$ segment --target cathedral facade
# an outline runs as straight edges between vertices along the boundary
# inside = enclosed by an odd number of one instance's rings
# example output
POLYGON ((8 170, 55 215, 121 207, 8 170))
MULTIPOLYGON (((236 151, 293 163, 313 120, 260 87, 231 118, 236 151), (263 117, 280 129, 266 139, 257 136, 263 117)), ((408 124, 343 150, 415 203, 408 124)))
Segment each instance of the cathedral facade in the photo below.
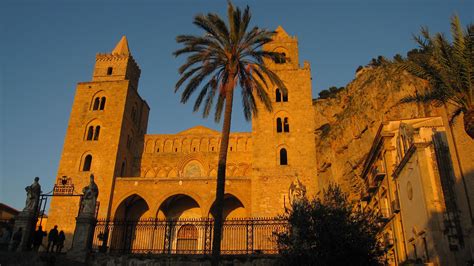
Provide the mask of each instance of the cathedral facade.
MULTIPOLYGON (((99 189, 97 219, 116 221, 146 219, 157 221, 190 221, 190 219, 213 218, 218 157, 221 137, 220 132, 201 126, 196 126, 175 134, 147 134, 149 106, 137 91, 141 70, 131 54, 124 36, 110 54, 97 54, 91 82, 78 82, 57 175, 57 184, 73 185, 77 194, 89 183, 89 177, 93 174, 99 189)), ((472 184, 468 177, 472 175, 474 166, 472 141, 461 128, 454 128, 449 124, 446 110, 438 108, 425 118, 419 116, 393 121, 383 119, 370 150, 357 140, 367 130, 369 125, 358 135, 345 127, 344 131, 354 135, 355 153, 360 154, 367 150, 365 161, 358 177, 365 183, 358 199, 361 209, 378 217, 381 227, 379 234, 381 243, 386 247, 386 257, 390 265, 398 265, 409 261, 451 265, 467 261, 473 257, 474 233, 472 222, 472 184)), ((230 137, 227 164, 224 210, 224 218, 252 218, 273 217, 283 213, 295 198, 316 196, 327 184, 337 181, 331 175, 324 177, 327 164, 317 165, 316 145, 316 125, 323 120, 315 110, 321 100, 313 102, 309 62, 299 63, 297 39, 278 27, 273 42, 262 47, 267 50, 285 53, 286 60, 266 63, 287 85, 287 94, 274 85, 267 92, 272 100, 273 112, 268 112, 258 105, 260 111, 257 117, 252 118, 252 132, 231 132, 230 137)), ((56 225, 68 235, 66 239, 71 242, 79 207, 79 197, 52 197, 47 227, 56 225)), ((341 160, 355 170, 331 144, 318 142, 330 146, 335 160, 341 160)), ((145 231, 140 241, 128 240, 134 244, 154 243, 145 231)), ((127 242, 116 234, 110 237, 119 244, 127 242)), ((245 242, 247 229, 236 238, 245 242)), ((350 118, 352 124, 359 124, 351 113, 350 118)), ((178 247, 178 242, 167 245, 178 247)))
MULTIPOLYGON (((133 58, 128 47, 127 39, 123 37, 110 54, 98 54, 91 81, 78 83, 57 175, 57 183, 66 178, 75 186, 77 191, 88 184, 90 175, 94 174, 99 190, 98 218, 113 219, 143 219, 148 218, 167 219, 204 218, 213 217, 220 132, 201 126, 197 126, 175 134, 146 134, 150 108, 138 91, 140 68, 133 58)), ((273 87, 267 92, 273 100, 273 112, 266 112, 261 105, 258 117, 252 118, 252 132, 234 132, 230 134, 225 195, 224 218, 272 217, 282 213, 295 197, 314 195, 317 191, 317 177, 310 67, 309 63, 299 64, 297 39, 289 35, 279 26, 273 41, 263 49, 285 53, 287 59, 278 63, 268 62, 268 67, 278 74, 287 86, 287 93, 283 93, 279 88, 273 87)), ((48 225, 57 225, 67 233, 73 233, 79 204, 77 197, 54 197, 50 207, 48 225)))

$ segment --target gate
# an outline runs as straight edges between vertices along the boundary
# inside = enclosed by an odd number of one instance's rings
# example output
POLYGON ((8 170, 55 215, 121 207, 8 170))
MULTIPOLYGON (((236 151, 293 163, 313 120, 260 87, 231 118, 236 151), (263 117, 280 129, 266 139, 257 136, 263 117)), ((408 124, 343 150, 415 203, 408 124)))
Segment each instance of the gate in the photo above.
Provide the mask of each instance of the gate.
MULTIPOLYGON (((52 191, 40 195, 40 200, 38 205, 37 216, 40 226, 44 217, 45 211, 48 201, 49 197, 80 197, 79 206, 82 206, 82 200, 83 194, 77 193, 74 189, 74 185, 72 182, 71 178, 66 176, 62 176, 54 186, 52 191)), ((99 202, 97 202, 95 214, 95 217, 97 217, 99 206, 99 202)), ((79 207, 78 214, 81 212, 81 207, 79 207)))

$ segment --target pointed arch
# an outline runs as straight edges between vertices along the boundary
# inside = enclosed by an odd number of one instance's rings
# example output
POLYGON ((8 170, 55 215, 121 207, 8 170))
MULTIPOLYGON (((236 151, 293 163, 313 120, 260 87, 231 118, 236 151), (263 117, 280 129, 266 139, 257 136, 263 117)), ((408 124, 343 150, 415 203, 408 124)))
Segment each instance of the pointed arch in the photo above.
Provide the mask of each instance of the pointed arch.
MULTIPOLYGON (((238 197, 231 193, 225 193, 224 198, 223 219, 234 218, 243 218, 248 216, 249 214, 243 203, 238 197)), ((215 217, 215 200, 208 211, 208 216, 211 217, 215 217)))
POLYGON ((149 178, 154 178, 156 175, 156 173, 154 169, 152 168, 151 168, 147 170, 144 177, 149 178))
POLYGON ((159 206, 156 213, 156 218, 161 219, 172 219, 195 218, 199 218, 203 217, 203 213, 201 208, 200 199, 198 196, 191 193, 175 192, 164 196, 162 201, 160 201, 159 206))

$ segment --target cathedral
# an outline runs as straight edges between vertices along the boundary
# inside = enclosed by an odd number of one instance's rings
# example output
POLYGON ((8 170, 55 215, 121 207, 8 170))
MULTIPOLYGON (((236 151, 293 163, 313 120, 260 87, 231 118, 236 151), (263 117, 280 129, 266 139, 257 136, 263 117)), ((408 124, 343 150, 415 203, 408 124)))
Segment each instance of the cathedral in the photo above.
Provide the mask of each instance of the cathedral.
MULTIPOLYGON (((213 217, 220 132, 199 125, 175 134, 147 134, 147 127, 150 108, 145 100, 140 96, 138 87, 141 70, 130 52, 125 35, 110 53, 97 55, 91 81, 78 83, 70 117, 57 175, 57 183, 65 179, 76 187, 77 191, 88 184, 90 175, 94 174, 99 190, 98 218, 115 219, 173 219, 213 217)), ((285 62, 269 63, 269 67, 287 84, 287 94, 275 87, 268 92, 273 100, 273 112, 262 111, 252 121, 252 132, 231 132, 228 153, 224 214, 225 218, 262 217, 273 217, 282 213, 295 197, 314 195, 317 191, 316 157, 313 120, 312 101, 310 63, 299 64, 297 39, 278 27, 273 42, 263 48, 286 54, 285 62)), ((77 198, 54 197, 50 207, 48 224, 56 224, 68 232, 73 233, 79 204, 77 198)))
MULTIPOLYGON (((154 220, 156 226, 161 221, 208 221, 213 219, 220 132, 201 126, 196 126, 175 134, 149 134, 147 130, 150 108, 139 92, 140 67, 131 54, 125 35, 110 53, 97 54, 91 81, 79 82, 77 86, 55 184, 73 186, 76 193, 89 184, 90 176, 94 175, 99 191, 96 214, 98 219, 105 222, 104 229, 112 221, 154 220)), ((352 152, 365 157, 360 163, 361 167, 349 165, 352 171, 359 171, 358 178, 363 182, 358 205, 363 211, 372 213, 380 219, 380 240, 386 248, 387 261, 391 266, 410 261, 452 265, 473 256, 474 234, 472 223, 472 184, 466 177, 474 172, 474 145, 461 129, 449 125, 446 109, 434 108, 431 113, 417 114, 398 120, 371 120, 370 128, 382 122, 375 135, 365 134, 369 125, 358 134, 344 127, 344 132, 354 136, 351 141, 356 147, 352 152)), ((252 117, 252 132, 231 132, 230 137, 227 164, 224 209, 225 219, 253 221, 279 215, 297 198, 316 196, 327 184, 339 181, 334 179, 341 166, 328 171, 331 163, 318 164, 317 147, 317 132, 329 124, 318 127, 324 120, 324 114, 319 111, 325 100, 313 100, 311 70, 309 62, 299 63, 297 38, 289 35, 279 26, 273 40, 262 49, 285 53, 285 60, 266 63, 287 85, 286 93, 275 86, 268 91, 274 109, 270 113, 257 106, 260 110, 258 117, 252 117)), ((120 244, 130 241, 120 249, 146 251, 133 245, 147 243, 156 247, 155 242, 161 242, 160 251, 178 249, 180 243, 194 243, 191 250, 208 250, 209 243, 197 244, 198 238, 209 237, 207 229, 193 229, 191 224, 182 224, 183 238, 179 240, 179 226, 175 224, 177 241, 171 243, 173 235, 168 224, 163 223, 161 236, 142 231, 141 240, 134 229, 116 230, 110 241, 120 244)), ((47 227, 56 225, 68 235, 66 239, 70 242, 74 231, 80 203, 79 197, 52 197, 47 227)), ((247 254, 256 250, 254 227, 248 226, 227 238, 245 244, 247 254)), ((350 148, 349 144, 338 150, 326 140, 335 160, 349 164, 340 154, 350 148)), ((103 231, 95 231, 94 239, 103 239, 103 231)), ((350 114, 351 124, 358 124, 354 115, 350 114)), ((335 118, 338 113, 328 112, 335 118)), ((360 112, 371 112, 362 108, 360 112)))

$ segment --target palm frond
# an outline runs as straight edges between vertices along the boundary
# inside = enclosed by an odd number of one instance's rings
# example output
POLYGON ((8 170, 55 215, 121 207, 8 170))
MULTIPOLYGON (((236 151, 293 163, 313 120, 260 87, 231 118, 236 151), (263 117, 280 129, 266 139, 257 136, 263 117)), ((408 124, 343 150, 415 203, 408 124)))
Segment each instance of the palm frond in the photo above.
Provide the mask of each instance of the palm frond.
POLYGON ((257 114, 258 110, 256 100, 261 101, 266 110, 271 110, 271 101, 267 92, 275 86, 281 89, 283 93, 287 93, 286 86, 274 72, 266 66, 266 60, 279 61, 284 55, 277 52, 262 50, 264 45, 271 42, 275 32, 266 30, 256 27, 249 28, 251 14, 248 5, 242 10, 235 7, 229 1, 227 10, 228 14, 226 22, 214 13, 196 15, 193 22, 198 28, 204 31, 204 35, 178 35, 175 40, 183 46, 174 52, 174 56, 187 55, 186 60, 178 69, 180 76, 175 85, 175 92, 183 88, 181 94, 181 102, 186 103, 195 92, 199 91, 193 107, 193 111, 198 111, 203 105, 202 116, 207 117, 213 108, 215 109, 214 120, 219 121, 226 102, 225 95, 225 90, 232 89, 228 82, 230 75, 235 75, 236 83, 240 87, 243 99, 242 103, 245 118, 249 119, 257 114), (217 102, 213 101, 217 96, 217 102))
POLYGON ((461 107, 458 107, 457 109, 452 112, 449 118, 449 123, 450 125, 454 125, 456 121, 456 119, 459 115, 465 111, 465 109, 461 107))

